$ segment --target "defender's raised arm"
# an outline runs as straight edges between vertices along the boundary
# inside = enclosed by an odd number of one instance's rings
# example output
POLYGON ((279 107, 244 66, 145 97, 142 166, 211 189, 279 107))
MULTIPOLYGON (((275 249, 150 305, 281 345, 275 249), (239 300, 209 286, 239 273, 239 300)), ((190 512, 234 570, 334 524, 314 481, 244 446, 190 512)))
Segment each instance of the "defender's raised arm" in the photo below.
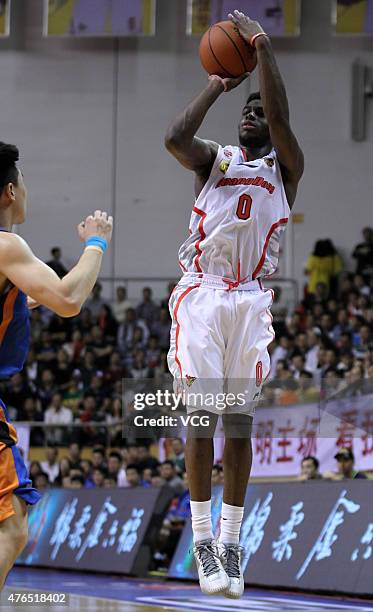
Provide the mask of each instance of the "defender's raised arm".
POLYGON ((111 239, 113 223, 113 219, 104 212, 96 211, 93 216, 90 216, 77 227, 81 240, 86 241, 86 247, 78 262, 64 278, 60 279, 52 269, 35 256, 26 242, 20 237, 15 234, 5 232, 0 234, 0 274, 6 278, 38 304, 42 304, 63 317, 69 317, 77 315, 90 293, 96 281, 100 271, 104 250, 111 239))

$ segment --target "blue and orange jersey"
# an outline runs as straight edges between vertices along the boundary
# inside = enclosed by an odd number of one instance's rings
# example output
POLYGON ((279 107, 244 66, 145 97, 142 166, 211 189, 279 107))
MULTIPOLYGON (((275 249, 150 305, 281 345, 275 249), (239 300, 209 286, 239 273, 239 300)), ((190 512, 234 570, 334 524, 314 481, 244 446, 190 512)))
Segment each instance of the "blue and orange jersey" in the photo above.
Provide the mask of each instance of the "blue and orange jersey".
POLYGON ((29 350, 30 326, 29 313, 27 305, 27 296, 17 288, 13 286, 0 296, 0 379, 5 379, 22 370, 29 350))

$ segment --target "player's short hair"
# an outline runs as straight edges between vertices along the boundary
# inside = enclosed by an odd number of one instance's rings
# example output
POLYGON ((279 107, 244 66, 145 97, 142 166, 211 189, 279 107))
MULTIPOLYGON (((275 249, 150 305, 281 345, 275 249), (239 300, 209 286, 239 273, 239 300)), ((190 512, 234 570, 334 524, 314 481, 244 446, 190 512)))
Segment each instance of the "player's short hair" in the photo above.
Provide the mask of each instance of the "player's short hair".
POLYGON ((251 93, 247 99, 246 104, 249 104, 251 101, 256 100, 261 100, 261 95, 259 91, 251 93))
POLYGON ((18 148, 14 145, 3 143, 5 142, 0 142, 0 196, 5 186, 9 183, 13 183, 18 186, 18 170, 16 164, 19 159, 19 152, 18 148))

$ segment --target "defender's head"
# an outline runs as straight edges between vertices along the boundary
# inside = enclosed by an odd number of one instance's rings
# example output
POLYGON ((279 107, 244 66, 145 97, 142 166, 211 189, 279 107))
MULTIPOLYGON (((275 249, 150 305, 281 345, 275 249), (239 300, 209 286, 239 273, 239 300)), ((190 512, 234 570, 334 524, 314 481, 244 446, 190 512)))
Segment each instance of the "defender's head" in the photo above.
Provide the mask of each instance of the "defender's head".
POLYGON ((242 146, 248 148, 252 146, 258 147, 263 146, 270 141, 270 135, 268 123, 265 117, 261 98, 259 92, 255 92, 249 96, 243 109, 241 119, 239 125, 239 141, 242 146))
POLYGON ((22 174, 17 165, 19 158, 19 152, 16 146, 0 142, 0 215, 7 213, 7 219, 10 224, 20 224, 25 221, 27 201, 27 191, 24 183, 22 174))

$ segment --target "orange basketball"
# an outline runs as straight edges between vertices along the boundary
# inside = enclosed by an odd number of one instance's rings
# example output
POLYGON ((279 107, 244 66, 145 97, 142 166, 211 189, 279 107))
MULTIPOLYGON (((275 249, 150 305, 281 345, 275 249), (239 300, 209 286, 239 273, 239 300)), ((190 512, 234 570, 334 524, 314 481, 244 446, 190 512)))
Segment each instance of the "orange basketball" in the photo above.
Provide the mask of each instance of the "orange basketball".
POLYGON ((237 27, 230 21, 223 21, 213 25, 206 31, 201 40, 199 50, 200 61, 204 69, 210 74, 215 74, 221 77, 238 77, 247 72, 252 72, 255 68, 257 63, 256 52, 254 48, 242 37, 237 27))

